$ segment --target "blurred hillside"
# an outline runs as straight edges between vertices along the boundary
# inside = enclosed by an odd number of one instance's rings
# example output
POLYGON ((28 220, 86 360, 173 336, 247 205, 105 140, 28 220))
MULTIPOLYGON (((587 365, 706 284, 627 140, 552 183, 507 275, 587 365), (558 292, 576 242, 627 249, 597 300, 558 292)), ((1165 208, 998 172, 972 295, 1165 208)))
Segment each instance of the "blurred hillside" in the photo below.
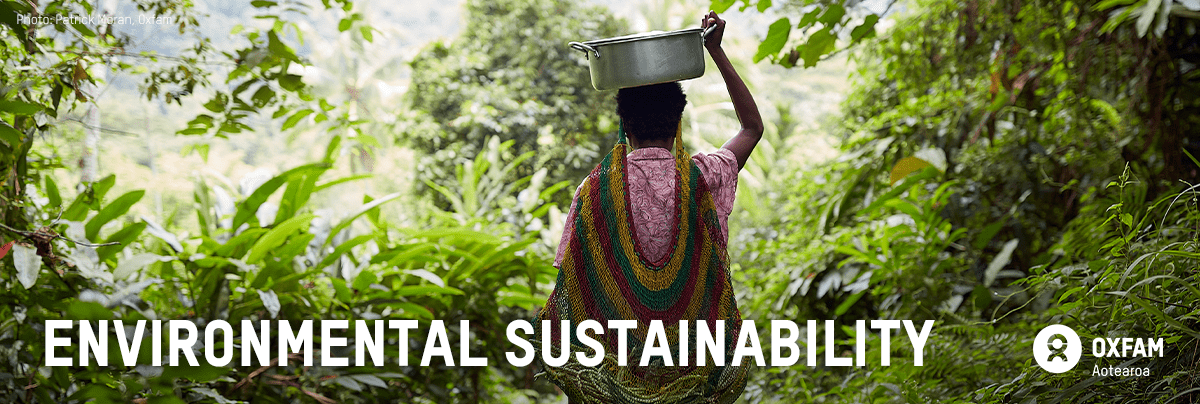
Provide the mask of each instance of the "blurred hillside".
MULTIPOLYGON (((137 96, 141 78, 111 74, 98 99, 103 130, 99 163, 101 175, 118 174, 117 190, 146 189, 155 202, 134 207, 167 224, 178 220, 185 229, 194 225, 188 211, 194 178, 202 177, 234 188, 251 177, 268 177, 296 164, 318 158, 323 149, 325 135, 318 126, 283 137, 265 116, 256 120, 255 131, 237 134, 223 141, 174 134, 185 127, 187 120, 201 112, 203 96, 186 98, 182 106, 146 100, 137 96), (207 159, 192 148, 208 144, 207 159)), ((338 30, 337 17, 316 11, 296 20, 297 54, 313 62, 303 73, 305 82, 313 87, 315 95, 335 104, 356 96, 360 101, 362 115, 376 122, 374 138, 382 147, 374 148, 373 172, 389 174, 346 186, 345 190, 315 204, 329 206, 359 202, 365 194, 377 195, 412 189, 414 153, 403 146, 404 133, 392 133, 407 108, 403 97, 411 72, 408 62, 424 47, 435 40, 452 42, 464 24, 461 0, 449 6, 444 1, 423 0, 399 2, 372 1, 355 3, 374 31, 374 42, 355 41, 338 30)), ((785 141, 805 147, 788 147, 792 154, 783 157, 802 166, 826 159, 834 153, 828 125, 838 119, 838 106, 848 88, 848 64, 842 56, 812 69, 786 69, 765 63, 753 64, 749 61, 773 16, 768 13, 741 13, 734 8, 722 16, 730 22, 724 44, 768 120, 779 120, 779 111, 788 110, 796 124, 785 141)), ((712 151, 738 128, 723 83, 710 62, 706 76, 683 83, 692 101, 687 120, 688 140, 699 151, 712 151)), ((698 17, 707 10, 708 3, 667 0, 614 1, 595 0, 638 31, 682 29, 698 25, 698 17)), ((118 26, 118 31, 134 38, 135 47, 126 52, 148 52, 171 56, 192 45, 193 39, 178 35, 170 25, 145 25, 118 26)), ((202 29, 210 36, 239 29, 239 24, 256 24, 252 8, 235 1, 216 1, 197 4, 202 29)), ((77 161, 82 152, 82 109, 63 118, 72 124, 59 126, 57 136, 47 136, 42 146, 52 148, 67 161, 77 161)), ((77 183, 80 173, 72 166, 53 172, 60 184, 77 183)), ((135 5, 124 3, 116 5, 114 15, 138 16, 135 5)), ((356 170, 348 159, 341 159, 335 173, 348 176, 356 170)), ((403 209, 393 207, 390 213, 401 222, 406 220, 403 209)), ((217 49, 234 49, 235 43, 216 43, 217 49)), ((225 73, 235 66, 211 66, 225 73)))

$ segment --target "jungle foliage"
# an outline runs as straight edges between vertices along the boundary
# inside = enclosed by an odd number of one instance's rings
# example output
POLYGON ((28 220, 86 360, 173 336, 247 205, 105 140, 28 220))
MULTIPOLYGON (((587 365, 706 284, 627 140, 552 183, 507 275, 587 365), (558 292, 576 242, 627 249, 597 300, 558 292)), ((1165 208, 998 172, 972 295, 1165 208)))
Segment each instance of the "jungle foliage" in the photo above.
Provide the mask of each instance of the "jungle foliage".
MULTIPOLYGON (((566 208, 567 192, 616 134, 609 94, 592 91, 585 61, 563 43, 625 34, 625 24, 605 11, 556 0, 469 0, 462 36, 430 45, 411 61, 412 84, 395 124, 372 123, 353 98, 343 104, 312 96, 302 73, 300 16, 328 12, 354 41, 371 42, 376 33, 350 1, 324 1, 313 7, 291 2, 254 1, 252 13, 269 23, 238 28, 231 35, 237 50, 219 50, 196 28, 204 21, 189 2, 137 0, 140 11, 177 18, 179 31, 196 37, 195 48, 177 56, 126 53, 120 32, 104 25, 25 26, 17 14, 92 14, 91 1, 0 2, 0 225, 0 402, 226 403, 233 402, 527 402, 559 399, 551 385, 534 379, 534 368, 421 366, 305 367, 296 360, 259 367, 43 366, 45 319, 178 319, 201 326, 217 319, 405 319, 446 321, 450 335, 473 334, 471 354, 502 364, 508 345, 500 330, 511 320, 530 317, 553 283, 554 216, 566 208), (47 173, 66 164, 62 155, 40 145, 66 113, 91 101, 85 89, 98 65, 143 79, 142 96, 178 104, 204 93, 204 108, 179 134, 211 141, 265 131, 320 131, 321 157, 240 187, 213 176, 196 175, 187 218, 136 216, 133 207, 148 203, 145 190, 114 192, 116 184, 140 179, 108 177, 79 185, 47 173), (323 207, 315 201, 373 175, 333 175, 347 149, 354 158, 382 146, 379 136, 391 136, 419 151, 417 199, 398 193, 370 195, 352 206, 323 207), (417 213, 406 223, 382 213, 395 203, 417 213)), ((788 162, 797 122, 781 101, 741 186, 730 250, 742 313, 755 319, 930 319, 938 321, 919 368, 903 346, 894 345, 891 367, 870 356, 864 368, 759 368, 746 393, 745 402, 1194 402, 1200 392, 1200 274, 1200 191, 1196 133, 1200 132, 1200 48, 1196 1, 915 0, 891 3, 880 15, 855 0, 713 0, 712 9, 778 13, 754 57, 788 67, 817 64, 847 49, 854 55, 856 84, 836 125, 842 154, 830 162, 803 170, 788 162), (1039 369, 1029 354, 1036 331, 1053 322, 1069 325, 1083 338, 1136 336, 1165 338, 1166 357, 1119 361, 1085 356, 1075 371, 1056 376, 1039 369), (1153 378, 1091 377, 1092 366, 1148 366, 1153 378), (883 18, 896 20, 887 31, 876 27, 883 18)), ((851 327, 834 331, 847 353, 856 335, 851 327)), ((416 332, 403 342, 419 348, 427 336, 416 332)), ((880 351, 880 336, 870 335, 868 352, 880 351)), ((77 356, 78 346, 56 353, 77 356)))
MULTIPOLYGON (((1196 4, 1187 2, 1107 1, 1083 2, 989 1, 899 1, 906 9, 884 36, 851 33, 848 43, 856 43, 857 86, 844 105, 842 157, 814 171, 796 173, 779 184, 811 183, 786 200, 788 213, 765 225, 779 236, 753 241, 738 260, 747 274, 746 298, 760 315, 849 320, 879 318, 935 319, 941 327, 926 350, 925 366, 858 369, 771 369, 762 373, 761 389, 751 397, 765 401, 783 400, 801 390, 813 401, 1124 402, 1189 402, 1197 397, 1197 278, 1195 195, 1200 99, 1196 4), (1057 377, 1041 370, 1029 358, 1031 339, 1043 325, 1062 323, 1080 330, 1084 342, 1101 336, 1155 335, 1170 341, 1166 359, 1124 361, 1086 357, 1074 371, 1057 377), (1153 379, 1091 377, 1093 366, 1151 366, 1153 379)), ((806 15, 797 27, 811 34, 797 48, 805 56, 824 30, 853 26, 844 20, 814 21, 808 16, 836 14, 856 1, 789 1, 806 15)), ((781 49, 786 38, 768 33, 760 48, 781 49)), ((843 18, 874 22, 870 10, 858 8, 843 18)), ((763 11, 772 3, 746 1, 763 11)), ((714 1, 712 7, 726 7, 734 2, 714 1)), ((854 329, 844 329, 848 348, 854 329)))
POLYGON ((414 73, 408 96, 416 118, 406 138, 416 148, 424 153, 418 165, 419 180, 441 184, 453 179, 450 167, 473 158, 487 138, 498 135, 503 140, 514 140, 517 153, 536 152, 535 157, 518 165, 515 175, 530 175, 539 167, 548 168, 551 181, 577 181, 590 171, 603 148, 614 142, 617 120, 610 101, 613 94, 592 89, 586 61, 578 52, 564 46, 565 41, 578 41, 612 37, 627 34, 625 24, 602 9, 559 0, 473 0, 466 3, 468 24, 460 36, 450 43, 438 42, 429 45, 411 62, 414 73))

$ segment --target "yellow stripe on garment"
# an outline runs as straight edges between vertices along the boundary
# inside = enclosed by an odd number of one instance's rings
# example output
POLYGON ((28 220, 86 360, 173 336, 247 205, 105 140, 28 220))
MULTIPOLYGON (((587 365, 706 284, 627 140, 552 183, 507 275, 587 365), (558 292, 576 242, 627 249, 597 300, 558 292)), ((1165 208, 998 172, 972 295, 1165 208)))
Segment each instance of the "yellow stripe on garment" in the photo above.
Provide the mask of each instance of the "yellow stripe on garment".
MULTIPOLYGON (((629 213, 625 205, 627 188, 625 170, 621 169, 609 176, 609 188, 613 203, 617 204, 615 220, 622 253, 629 258, 631 267, 638 281, 650 291, 659 291, 670 287, 677 277, 686 274, 687 263, 683 262, 686 256, 686 241, 692 230, 689 223, 681 218, 689 217, 690 209, 687 203, 682 203, 680 217, 671 220, 678 223, 677 240, 670 259, 663 268, 657 271, 647 267, 637 252, 629 225, 629 213)), ((691 190, 687 185, 688 181, 682 181, 677 177, 677 184, 683 191, 679 196, 683 202, 691 198, 691 190)), ((625 164, 625 157, 614 158, 613 165, 625 164)), ((677 157, 677 170, 680 165, 677 157)))
MULTIPOLYGON (((595 274, 614 308, 621 317, 627 319, 637 319, 636 315, 628 301, 623 298, 612 271, 619 271, 619 268, 608 268, 608 270, 596 270, 595 274)), ((592 262, 600 263, 602 268, 607 267, 606 253, 598 240, 599 234, 592 220, 582 220, 587 234, 591 235, 587 245, 583 249, 582 253, 590 255, 592 262)), ((584 205, 579 209, 580 214, 588 214, 600 208, 598 198, 580 198, 580 203, 584 205)), ((580 195, 590 195, 590 180, 585 182, 586 194, 581 190, 580 195)), ((614 160, 618 160, 617 153, 614 153, 614 160)))

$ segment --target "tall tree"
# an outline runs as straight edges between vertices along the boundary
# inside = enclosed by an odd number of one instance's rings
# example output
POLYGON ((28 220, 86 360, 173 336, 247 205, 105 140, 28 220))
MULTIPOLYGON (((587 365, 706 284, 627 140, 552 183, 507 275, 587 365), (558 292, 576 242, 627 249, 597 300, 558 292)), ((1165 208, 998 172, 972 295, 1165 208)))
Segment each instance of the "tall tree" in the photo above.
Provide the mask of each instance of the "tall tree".
MULTIPOLYGON (((176 103, 206 88, 214 94, 205 106, 211 114, 198 115, 181 134, 223 136, 249 129, 245 122, 252 115, 276 106, 276 119, 288 113, 289 97, 307 98, 301 77, 288 71, 290 66, 303 64, 286 39, 298 29, 288 18, 308 12, 307 6, 266 1, 252 3, 257 17, 273 23, 262 29, 239 29, 232 34, 241 48, 221 49, 199 26, 203 18, 189 1, 161 0, 138 0, 138 11, 176 26, 181 36, 193 38, 192 46, 175 55, 128 51, 134 38, 122 30, 124 16, 91 19, 96 11, 91 1, 71 0, 40 2, 5 0, 0 3, 0 51, 3 61, 0 71, 0 165, 4 185, 0 191, 0 222, 17 229, 26 228, 27 185, 42 181, 40 170, 60 164, 51 156, 30 155, 35 137, 53 127, 60 114, 91 101, 94 96, 86 90, 97 82, 95 71, 114 71, 117 75, 147 68, 141 88, 144 96, 176 103), (228 75, 213 78, 211 65, 232 66, 228 75), (221 85, 211 85, 215 78, 221 85)), ((322 0, 324 8, 351 10, 349 0, 322 0)), ((93 120, 88 126, 99 127, 93 120)))
POLYGON ((466 29, 452 43, 434 42, 412 61, 413 74, 408 96, 418 115, 409 134, 409 141, 424 154, 418 166, 418 180, 430 180, 443 185, 454 181, 455 167, 477 155, 491 136, 515 141, 514 154, 537 151, 536 157, 521 164, 513 174, 517 178, 531 175, 539 165, 549 168, 549 183, 570 179, 575 182, 593 167, 596 157, 615 140, 616 120, 610 93, 598 92, 592 88, 587 64, 584 55, 567 47, 567 42, 597 39, 624 34, 625 23, 616 19, 606 10, 561 0, 469 0, 467 4, 466 29))

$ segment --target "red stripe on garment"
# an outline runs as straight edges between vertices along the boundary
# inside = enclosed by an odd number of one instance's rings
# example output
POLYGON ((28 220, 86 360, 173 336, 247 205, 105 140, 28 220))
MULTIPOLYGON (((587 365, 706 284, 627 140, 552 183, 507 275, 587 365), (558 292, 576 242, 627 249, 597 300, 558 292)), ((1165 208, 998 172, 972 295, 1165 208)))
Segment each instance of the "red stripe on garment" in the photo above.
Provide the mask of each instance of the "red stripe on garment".
MULTIPOLYGON (((685 310, 677 310, 682 303, 685 309, 695 290, 695 282, 685 282, 685 286, 680 298, 671 306, 664 310, 654 310, 644 305, 631 290, 630 283, 616 261, 615 255, 619 246, 605 245, 601 244, 604 248, 601 252, 607 266, 624 298, 630 303, 631 308, 639 321, 645 324, 654 319, 658 319, 668 323, 677 323, 683 316, 685 310)), ((591 212, 599 240, 611 242, 612 239, 602 209, 596 208, 591 212)), ((692 264, 688 274, 692 279, 696 279, 698 272, 697 262, 700 254, 692 252, 692 264)), ((599 193, 598 186, 594 191, 599 193)), ((617 218, 613 218, 615 223, 617 218)))
MULTIPOLYGON (((574 262, 574 276, 579 286, 578 290, 588 318, 593 319, 605 319, 595 301, 592 292, 594 292, 591 287, 587 274, 587 267, 585 263, 583 255, 584 251, 588 249, 588 245, 576 235, 571 235, 577 246, 569 249, 574 262)), ((597 191, 599 180, 599 175, 589 175, 587 180, 590 184, 589 189, 588 201, 595 201, 591 198, 597 191)), ((586 227, 582 228, 578 227, 580 223, 576 223, 575 232, 586 232, 586 227)), ((587 205, 584 201, 580 201, 579 209, 581 214, 587 205)), ((607 328, 607 323, 602 325, 607 328)), ((602 288, 602 285, 596 285, 602 288)))

